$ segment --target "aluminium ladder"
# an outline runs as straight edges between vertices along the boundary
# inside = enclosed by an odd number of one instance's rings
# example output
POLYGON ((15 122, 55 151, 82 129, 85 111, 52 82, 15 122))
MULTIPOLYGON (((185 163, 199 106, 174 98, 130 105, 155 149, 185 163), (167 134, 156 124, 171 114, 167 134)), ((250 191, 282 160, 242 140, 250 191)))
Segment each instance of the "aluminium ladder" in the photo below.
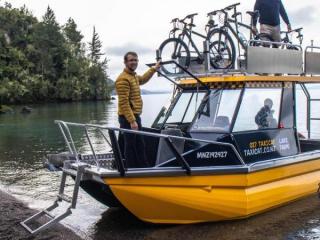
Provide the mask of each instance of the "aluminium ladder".
POLYGON ((56 199, 52 205, 30 217, 22 222, 21 224, 26 230, 32 234, 36 234, 46 229, 59 222, 67 217, 73 213, 71 209, 75 209, 76 207, 80 185, 80 183, 85 173, 85 169, 88 165, 84 163, 77 163, 77 170, 74 170, 66 165, 62 170, 62 174, 59 192, 56 199), (75 182, 72 197, 66 195, 64 192, 66 184, 66 180, 67 176, 75 177, 75 182), (59 202, 63 201, 71 204, 62 214, 58 215, 54 215, 50 212, 59 207, 59 202), (44 216, 48 217, 50 220, 43 224, 39 227, 34 229, 28 224, 34 222, 44 216))

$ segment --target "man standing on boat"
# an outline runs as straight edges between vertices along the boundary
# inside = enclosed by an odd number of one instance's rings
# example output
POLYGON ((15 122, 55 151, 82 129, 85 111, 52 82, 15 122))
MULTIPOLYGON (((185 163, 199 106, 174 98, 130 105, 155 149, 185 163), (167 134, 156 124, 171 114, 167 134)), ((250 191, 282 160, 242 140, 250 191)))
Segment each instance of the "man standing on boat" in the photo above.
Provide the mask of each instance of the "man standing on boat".
MULTIPOLYGON (((138 55, 134 52, 129 52, 125 54, 124 59, 125 68, 124 70, 117 79, 115 85, 118 96, 118 111, 120 128, 134 130, 142 130, 141 118, 140 116, 142 112, 143 103, 141 95, 140 86, 148 82, 152 77, 156 71, 156 70, 160 68, 160 61, 155 66, 151 68, 142 76, 137 75, 135 71, 138 66, 138 55)), ((139 167, 149 167, 150 165, 146 157, 145 150, 145 144, 141 136, 135 134, 123 133, 124 147, 124 156, 126 160, 126 165, 128 168, 139 167)))
MULTIPOLYGON (((259 19, 260 25, 260 33, 265 34, 271 37, 273 41, 277 42, 281 42, 280 25, 280 15, 282 18, 287 26, 287 30, 292 31, 289 19, 283 4, 281 0, 256 0, 255 6, 254 7, 254 11, 259 11, 259 15, 260 15, 259 19)), ((257 24, 258 17, 253 18, 253 26, 254 32, 258 33, 257 32, 256 24, 257 24)))

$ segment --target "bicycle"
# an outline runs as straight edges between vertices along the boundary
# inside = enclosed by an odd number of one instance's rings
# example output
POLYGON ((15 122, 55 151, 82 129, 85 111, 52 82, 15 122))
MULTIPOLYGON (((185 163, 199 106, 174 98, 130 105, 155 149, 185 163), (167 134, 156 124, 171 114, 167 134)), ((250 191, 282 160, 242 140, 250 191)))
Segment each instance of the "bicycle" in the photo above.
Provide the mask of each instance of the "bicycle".
POLYGON ((299 42, 299 45, 302 45, 304 37, 302 33, 303 28, 299 28, 289 31, 281 31, 281 35, 284 35, 283 39, 282 37, 282 42, 288 44, 292 44, 290 45, 286 45, 282 46, 287 48, 285 49, 294 50, 300 50, 299 48, 295 46, 291 46, 293 43, 292 38, 292 34, 297 33, 297 38, 299 42))
MULTIPOLYGON (((159 48, 160 56, 161 60, 171 60, 178 61, 179 64, 186 68, 190 67, 191 61, 195 61, 199 64, 202 64, 205 60, 205 59, 202 53, 196 45, 191 35, 195 35, 205 40, 208 40, 208 36, 199 33, 193 30, 193 27, 195 27, 194 21, 194 17, 198 15, 197 13, 188 15, 183 19, 174 18, 171 22, 173 25, 173 29, 170 31, 169 38, 162 43, 159 48), (195 50, 191 52, 196 54, 196 57, 191 57, 190 45, 195 50), (176 35, 178 31, 182 32, 177 35, 176 35), (185 42, 187 38, 188 44, 185 42), (189 23, 186 22, 188 19, 189 23)), ((162 66, 162 71, 167 74, 178 74, 183 73, 183 70, 178 68, 174 64, 170 65, 162 66)), ((212 54, 214 58, 210 60, 210 64, 214 67, 216 62, 224 57, 220 57, 221 53, 217 54, 212 54)), ((210 49, 221 43, 216 42, 214 43, 209 43, 209 53, 210 49)), ((225 49, 231 57, 231 50, 227 48, 225 49)))
MULTIPOLYGON (((239 30, 239 27, 242 27, 250 31, 250 39, 260 40, 260 35, 255 33, 253 29, 253 19, 259 16, 259 12, 257 11, 252 12, 248 10, 247 14, 251 17, 251 24, 247 25, 243 23, 238 21, 238 16, 243 14, 237 11, 237 7, 241 3, 236 3, 225 8, 211 12, 207 14, 210 19, 209 21, 213 19, 217 14, 222 25, 222 26, 217 28, 213 26, 208 32, 208 37, 207 37, 210 42, 219 42, 218 48, 212 48, 212 51, 216 49, 218 54, 221 52, 221 48, 227 48, 231 49, 231 56, 227 57, 232 60, 224 65, 215 66, 215 68, 224 69, 229 69, 234 67, 236 58, 236 49, 235 44, 231 36, 228 31, 230 31, 236 39, 238 43, 238 52, 241 57, 241 48, 246 52, 248 42, 244 36, 239 30), (234 11, 230 19, 229 15, 229 11, 234 11), (235 27, 232 25, 234 23, 235 27), (214 40, 211 39, 218 39, 214 40)), ((210 59, 214 59, 214 57, 210 57, 210 59)), ((215 65, 214 63, 211 64, 215 65)))

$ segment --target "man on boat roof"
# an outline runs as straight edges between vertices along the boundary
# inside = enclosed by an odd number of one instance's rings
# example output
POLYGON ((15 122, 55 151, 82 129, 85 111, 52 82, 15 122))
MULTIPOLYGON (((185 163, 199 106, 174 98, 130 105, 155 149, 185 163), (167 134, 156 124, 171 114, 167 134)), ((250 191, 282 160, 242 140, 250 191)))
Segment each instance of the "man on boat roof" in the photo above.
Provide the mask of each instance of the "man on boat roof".
MULTIPOLYGON (((255 6, 254 7, 254 11, 259 11, 259 15, 260 15, 259 19, 260 27, 260 33, 267 35, 271 37, 273 41, 277 42, 281 42, 280 27, 280 15, 282 18, 287 26, 287 30, 291 32, 291 27, 289 19, 283 4, 281 0, 256 0, 255 6)), ((253 20, 254 31, 257 32, 256 23, 257 25, 258 16, 256 16, 253 20)))

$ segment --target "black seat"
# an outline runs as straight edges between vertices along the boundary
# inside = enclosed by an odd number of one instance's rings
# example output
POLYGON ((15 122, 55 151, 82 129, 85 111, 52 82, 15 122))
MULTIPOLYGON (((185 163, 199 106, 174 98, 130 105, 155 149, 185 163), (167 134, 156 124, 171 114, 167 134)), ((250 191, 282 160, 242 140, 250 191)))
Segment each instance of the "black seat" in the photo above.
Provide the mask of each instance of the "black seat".
POLYGON ((230 122, 229 117, 225 116, 218 116, 215 121, 214 126, 214 127, 219 128, 221 128, 227 130, 229 128, 230 124, 230 122))
POLYGON ((252 18, 260 16, 259 15, 259 11, 247 11, 246 13, 252 17, 252 18))
MULTIPOLYGON (((164 138, 160 139, 158 149, 156 161, 156 166, 161 164, 175 157, 174 153, 170 150, 170 148, 165 140, 164 138)), ((175 136, 179 137, 183 137, 183 134, 181 130, 179 129, 166 129, 161 131, 161 134, 175 136)), ((172 139, 172 141, 177 150, 180 154, 182 154, 184 150, 185 140, 181 139, 172 139)))

